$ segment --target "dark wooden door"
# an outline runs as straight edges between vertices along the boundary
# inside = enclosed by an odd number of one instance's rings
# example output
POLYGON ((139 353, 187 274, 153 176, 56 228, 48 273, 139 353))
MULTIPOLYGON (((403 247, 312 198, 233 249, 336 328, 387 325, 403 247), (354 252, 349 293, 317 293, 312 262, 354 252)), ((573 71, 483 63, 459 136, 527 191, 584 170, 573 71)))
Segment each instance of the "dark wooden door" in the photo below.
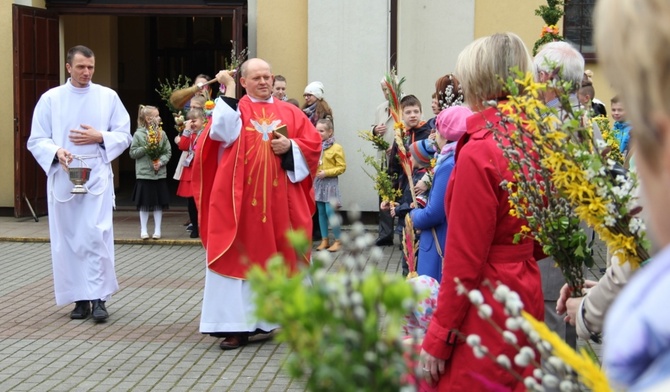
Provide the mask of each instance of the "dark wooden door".
POLYGON ((46 10, 16 5, 13 5, 13 47, 14 69, 14 117, 15 191, 14 212, 17 217, 34 214, 43 215, 47 213, 46 176, 26 147, 27 140, 30 134, 33 110, 37 101, 44 92, 59 84, 60 61, 59 36, 59 23, 57 14, 46 10))

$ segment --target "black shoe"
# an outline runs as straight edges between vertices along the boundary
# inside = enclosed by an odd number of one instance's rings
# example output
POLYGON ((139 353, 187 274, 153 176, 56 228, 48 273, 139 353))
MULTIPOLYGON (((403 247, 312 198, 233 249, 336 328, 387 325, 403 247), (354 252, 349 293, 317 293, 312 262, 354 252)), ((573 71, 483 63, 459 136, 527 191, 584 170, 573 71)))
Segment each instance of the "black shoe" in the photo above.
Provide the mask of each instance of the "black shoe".
POLYGON ((375 243, 376 246, 390 246, 394 244, 393 237, 388 237, 384 238, 377 238, 377 239, 375 243))
POLYGON ((92 317, 94 321, 99 322, 103 322, 107 320, 109 316, 105 306, 105 301, 99 300, 93 300, 91 302, 93 310, 92 311, 92 317))
POLYGON ((196 231, 192 231, 190 234, 190 238, 199 238, 199 233, 196 231))
POLYGON ((89 301, 76 301, 74 310, 70 314, 70 319, 84 319, 88 318, 91 313, 91 309, 89 301))
POLYGON ((240 334, 238 335, 232 335, 225 338, 220 344, 220 348, 223 350, 233 350, 245 345, 248 343, 248 335, 244 334, 240 334))

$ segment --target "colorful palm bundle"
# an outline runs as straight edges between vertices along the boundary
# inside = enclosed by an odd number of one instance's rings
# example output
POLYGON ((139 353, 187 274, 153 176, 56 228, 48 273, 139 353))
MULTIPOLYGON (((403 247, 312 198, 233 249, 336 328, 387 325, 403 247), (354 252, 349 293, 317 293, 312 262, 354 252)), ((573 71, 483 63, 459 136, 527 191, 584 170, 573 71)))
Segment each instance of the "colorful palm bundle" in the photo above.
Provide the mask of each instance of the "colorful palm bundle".
POLYGON ((410 279, 418 276, 416 269, 416 252, 418 240, 416 238, 412 220, 411 221, 410 214, 405 215, 405 225, 403 229, 403 253, 405 257, 408 267, 409 272, 406 279, 410 279))
POLYGON ((410 154, 405 147, 402 133, 405 131, 400 131, 396 129, 395 134, 395 141, 397 145, 397 157, 402 168, 407 178, 408 184, 411 193, 413 205, 417 205, 417 200, 416 195, 414 189, 413 170, 413 166, 412 162, 410 158, 410 154))
POLYGON ((402 121, 400 98, 402 95, 402 85, 405 81, 405 77, 398 79, 395 68, 385 75, 385 91, 388 102, 389 112, 394 121, 394 137, 397 147, 398 160, 408 180, 413 202, 416 204, 416 196, 414 190, 414 183, 412 173, 413 169, 409 154, 406 149, 404 141, 405 133, 405 127, 402 121))
POLYGON ((405 81, 404 77, 398 79, 398 76, 394 67, 390 72, 386 74, 384 79, 385 89, 385 94, 388 101, 388 107, 395 124, 395 129, 404 129, 402 121, 400 102, 402 95, 402 85, 405 81))

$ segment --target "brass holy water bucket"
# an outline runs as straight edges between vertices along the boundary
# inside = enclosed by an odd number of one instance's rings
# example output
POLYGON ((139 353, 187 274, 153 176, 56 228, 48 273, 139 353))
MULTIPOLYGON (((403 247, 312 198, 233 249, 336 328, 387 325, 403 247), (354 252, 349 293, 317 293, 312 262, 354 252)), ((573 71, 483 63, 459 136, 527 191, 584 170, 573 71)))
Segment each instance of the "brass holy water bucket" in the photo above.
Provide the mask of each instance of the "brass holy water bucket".
POLYGON ((90 176, 91 168, 85 166, 84 160, 79 158, 75 158, 80 160, 81 164, 81 167, 68 167, 69 177, 70 181, 75 185, 71 191, 72 194, 84 194, 88 193, 87 189, 83 185, 89 180, 90 176))

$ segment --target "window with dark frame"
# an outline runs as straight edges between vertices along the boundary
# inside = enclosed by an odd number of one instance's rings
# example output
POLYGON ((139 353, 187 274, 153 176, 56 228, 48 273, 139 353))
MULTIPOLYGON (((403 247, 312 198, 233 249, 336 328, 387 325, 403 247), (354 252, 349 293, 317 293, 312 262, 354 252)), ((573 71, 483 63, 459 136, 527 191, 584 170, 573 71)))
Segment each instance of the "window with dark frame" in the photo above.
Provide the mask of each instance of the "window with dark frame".
POLYGON ((564 36, 566 40, 574 45, 582 54, 587 61, 592 61, 596 60, 596 55, 593 40, 593 12, 596 0, 566 0, 564 7, 565 12, 563 26, 564 36))

